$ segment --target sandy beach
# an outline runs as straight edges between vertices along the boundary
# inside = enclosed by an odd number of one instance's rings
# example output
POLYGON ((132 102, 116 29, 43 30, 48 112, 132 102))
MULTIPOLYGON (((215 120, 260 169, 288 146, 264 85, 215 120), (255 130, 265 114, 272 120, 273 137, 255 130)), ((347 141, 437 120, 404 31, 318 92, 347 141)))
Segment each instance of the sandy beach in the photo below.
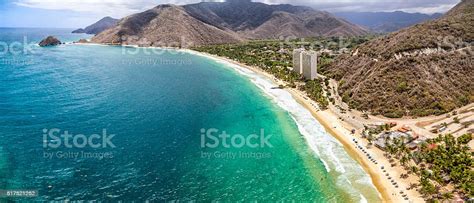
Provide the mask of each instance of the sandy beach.
MULTIPOLYGON (((411 183, 417 183, 417 177, 411 175, 403 180, 400 176, 404 171, 400 166, 390 167, 390 164, 384 156, 382 151, 375 147, 367 148, 368 144, 366 140, 361 138, 360 136, 352 135, 350 131, 354 128, 352 125, 339 119, 338 115, 330 108, 323 111, 318 107, 317 103, 309 99, 304 92, 293 88, 285 88, 299 104, 305 107, 320 124, 324 127, 327 132, 335 138, 343 145, 346 152, 355 160, 360 164, 366 173, 370 176, 372 183, 376 188, 383 202, 425 202, 419 193, 415 189, 407 190, 411 183), (398 184, 398 187, 395 187, 392 180, 398 184), (368 153, 372 159, 369 160, 368 153), (409 200, 405 200, 406 196, 409 200), (373 160, 376 160, 376 165, 373 160), (383 165, 384 169, 381 168, 383 165)), ((280 85, 288 85, 287 83, 262 70, 257 67, 248 66, 227 58, 222 57, 187 49, 182 51, 223 61, 249 70, 268 79, 277 86, 280 85)))
POLYGON ((406 179, 399 178, 403 172, 401 168, 397 167, 390 167, 390 164, 383 155, 382 151, 375 147, 367 148, 367 141, 359 137, 351 135, 350 131, 347 127, 348 124, 340 120, 335 113, 330 110, 320 111, 317 110, 310 104, 311 102, 304 98, 302 92, 297 90, 292 89, 289 90, 297 101, 304 105, 307 109, 311 111, 314 116, 326 129, 329 133, 341 142, 346 150, 354 159, 358 161, 371 178, 373 183, 382 196, 383 201, 388 202, 407 202, 399 191, 401 191, 408 196, 410 202, 424 202, 419 193, 413 189, 414 190, 406 190, 411 182, 415 184, 416 177, 410 177, 406 179), (398 188, 394 187, 391 181, 392 179, 398 184, 398 188), (370 160, 367 154, 377 161, 377 164, 370 160), (364 153, 358 146, 362 147, 368 154, 364 153), (383 165, 384 169, 380 169, 383 165), (358 145, 353 140, 357 141, 358 145), (389 176, 384 175, 389 173, 389 176))
MULTIPOLYGON (((294 88, 285 88, 293 97, 296 101, 302 105, 325 127, 326 131, 339 141, 350 156, 359 163, 371 178, 373 184, 379 192, 383 202, 425 202, 420 194, 415 189, 407 190, 411 183, 417 183, 416 178, 412 175, 405 179, 399 178, 403 171, 400 166, 390 167, 390 164, 383 155, 384 152, 375 147, 367 148, 367 141, 363 139, 359 136, 351 135, 350 129, 352 129, 351 125, 339 119, 336 113, 329 109, 323 111, 319 109, 316 103, 308 98, 305 93, 294 88), (369 159, 368 155, 369 153, 372 160, 376 160, 377 164, 369 159), (394 186, 392 180, 397 183, 397 187, 394 186), (409 197, 408 201, 404 198, 409 197), (384 169, 381 168, 383 165, 384 169), (406 194, 406 196, 401 196, 406 194)), ((257 67, 248 66, 226 58, 190 50, 185 50, 188 52, 226 61, 226 62, 246 68, 271 80, 276 85, 286 85, 286 82, 282 81, 267 73, 257 67)))

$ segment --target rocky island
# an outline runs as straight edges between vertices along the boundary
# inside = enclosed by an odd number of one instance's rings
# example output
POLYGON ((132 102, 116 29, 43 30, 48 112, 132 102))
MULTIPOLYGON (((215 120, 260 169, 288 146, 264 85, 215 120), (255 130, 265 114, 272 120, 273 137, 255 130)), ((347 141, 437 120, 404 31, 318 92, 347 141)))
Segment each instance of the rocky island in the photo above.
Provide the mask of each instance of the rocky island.
POLYGON ((48 37, 42 40, 39 44, 39 46, 43 47, 50 46, 55 46, 61 44, 61 41, 60 41, 56 38, 52 36, 48 36, 48 37))
POLYGON ((73 43, 88 43, 89 41, 85 39, 81 39, 75 42, 73 43))

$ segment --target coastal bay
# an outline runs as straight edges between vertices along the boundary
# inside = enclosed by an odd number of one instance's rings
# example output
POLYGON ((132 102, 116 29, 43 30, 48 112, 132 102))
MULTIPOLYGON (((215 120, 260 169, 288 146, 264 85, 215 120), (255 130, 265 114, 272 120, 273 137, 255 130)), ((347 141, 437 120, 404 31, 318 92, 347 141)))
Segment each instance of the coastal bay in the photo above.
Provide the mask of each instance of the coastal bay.
MULTIPOLYGON (((403 170, 399 168, 388 169, 390 164, 385 159, 380 151, 371 150, 371 153, 377 157, 377 161, 381 163, 376 165, 368 159, 367 155, 365 154, 356 147, 360 145, 354 144, 354 139, 359 143, 367 145, 367 142, 359 137, 352 136, 350 132, 350 126, 339 119, 337 114, 330 109, 322 111, 318 106, 318 104, 307 97, 305 93, 294 88, 285 88, 284 90, 291 94, 292 98, 310 112, 313 117, 317 119, 318 125, 322 125, 327 133, 337 139, 343 146, 348 155, 358 162, 363 168, 366 173, 369 174, 372 183, 377 189, 383 202, 400 202, 405 200, 399 193, 398 194, 389 179, 385 176, 385 172, 380 167, 384 165, 386 169, 390 170, 391 177, 396 180, 396 182, 403 184, 404 187, 408 187, 410 182, 414 181, 412 177, 408 180, 401 178, 394 174, 402 174, 403 170)), ((189 52, 207 57, 233 65, 234 68, 242 68, 247 69, 261 77, 265 78, 272 83, 274 87, 281 85, 288 85, 287 83, 274 77, 270 74, 261 70, 260 68, 246 65, 230 59, 205 53, 187 50, 189 52)), ((413 190, 407 193, 414 202, 424 202, 420 195, 417 191, 413 190)))
MULTIPOLYGON (((1 159, 0 182, 3 188, 39 188, 37 200, 87 199, 106 200, 158 200, 181 199, 242 201, 246 200, 339 201, 378 201, 378 195, 360 166, 345 153, 338 142, 325 133, 322 127, 315 125, 320 140, 308 146, 305 138, 309 135, 300 133, 302 126, 294 120, 301 114, 292 114, 238 72, 224 64, 192 54, 123 54, 123 47, 114 46, 74 45, 65 40, 66 44, 47 48, 32 46, 33 53, 19 56, 10 54, 6 57, 20 57, 29 63, 2 64, 1 93, 1 159), (201 128, 216 128, 234 134, 252 134, 264 129, 266 133, 273 135, 271 141, 272 146, 259 149, 227 149, 223 146, 216 149, 200 148, 200 132, 201 128), (101 132, 104 128, 110 133, 115 135, 113 143, 117 148, 94 149, 84 148, 71 150, 65 147, 55 149, 44 147, 43 132, 54 128, 76 134, 92 134, 101 132), (328 143, 336 148, 337 157, 331 159, 343 161, 342 165, 324 158, 332 149, 322 147, 318 156, 312 148, 317 146, 319 142, 328 143), (66 157, 61 155, 78 152, 85 154, 111 153, 109 157, 66 157), (47 158, 44 154, 59 151, 61 156, 47 158), (209 159, 201 157, 202 152, 212 152, 213 158, 209 159), (347 184, 347 180, 366 189, 360 190, 347 184), (271 157, 253 155, 256 153, 270 153, 271 157), (352 173, 356 176, 345 176, 352 173)), ((303 118, 313 123, 314 119, 306 112, 303 118)), ((124 48, 132 51, 138 49, 133 47, 124 48)), ((292 98, 287 94, 282 94, 286 98, 292 98)))

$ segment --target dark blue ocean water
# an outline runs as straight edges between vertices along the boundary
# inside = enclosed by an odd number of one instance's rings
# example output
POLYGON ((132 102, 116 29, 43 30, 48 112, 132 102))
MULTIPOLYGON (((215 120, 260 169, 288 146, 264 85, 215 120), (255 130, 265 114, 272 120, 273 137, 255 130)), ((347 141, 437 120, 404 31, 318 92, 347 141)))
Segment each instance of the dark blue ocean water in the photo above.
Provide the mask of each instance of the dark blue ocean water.
POLYGON ((20 48, 29 47, 26 52, 0 46, 0 150, 0 189, 29 189, 38 190, 39 196, 31 200, 141 200, 252 201, 286 201, 305 202, 350 201, 350 196, 336 186, 336 181, 325 169, 323 164, 307 146, 296 125, 287 112, 281 109, 250 82, 233 70, 209 59, 181 52, 163 51, 151 53, 151 49, 144 49, 91 45, 65 45, 43 48, 33 45, 48 35, 55 35, 61 40, 67 42, 90 36, 69 34, 70 30, 58 29, 0 29, 0 40, 9 45, 18 41, 20 48), (248 135, 262 132, 272 135, 270 139, 271 147, 225 147, 222 143, 215 148, 202 147, 201 130, 212 128, 232 134, 248 135), (70 149, 63 143, 57 149, 47 144, 58 144, 52 137, 44 137, 52 128, 75 135, 81 134, 87 137, 104 132, 116 135, 111 139, 113 146, 108 145, 99 147, 73 145, 70 149))

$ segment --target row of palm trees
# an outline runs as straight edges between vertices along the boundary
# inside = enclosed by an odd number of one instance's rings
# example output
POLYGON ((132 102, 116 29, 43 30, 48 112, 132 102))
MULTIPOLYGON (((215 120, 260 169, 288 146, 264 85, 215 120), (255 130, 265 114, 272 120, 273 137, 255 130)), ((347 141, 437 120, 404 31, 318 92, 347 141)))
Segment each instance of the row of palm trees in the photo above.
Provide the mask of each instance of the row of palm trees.
POLYGON ((386 151, 385 155, 390 159, 393 157, 397 159, 402 166, 410 173, 416 173, 420 178, 420 192, 429 199, 447 200, 452 198, 453 192, 459 194, 467 199, 474 197, 474 160, 468 144, 472 138, 472 134, 466 134, 456 139, 451 134, 446 135, 440 135, 434 139, 429 139, 420 145, 418 151, 412 151, 407 148, 404 138, 389 140, 386 141, 386 151), (438 192, 441 187, 447 186, 448 185, 454 186, 454 190, 443 193, 438 192))
POLYGON ((286 68, 292 66, 292 52, 291 47, 287 44, 282 45, 279 41, 258 41, 258 42, 254 42, 243 44, 220 45, 200 47, 195 48, 196 51, 201 51, 220 56, 226 57, 244 64, 261 68, 263 70, 284 81, 288 82, 290 87, 296 87, 296 83, 301 82, 306 82, 300 89, 306 92, 310 98, 317 102, 323 109, 327 107, 329 103, 326 95, 323 89, 324 81, 321 80, 305 81, 303 77, 297 73, 286 68))

